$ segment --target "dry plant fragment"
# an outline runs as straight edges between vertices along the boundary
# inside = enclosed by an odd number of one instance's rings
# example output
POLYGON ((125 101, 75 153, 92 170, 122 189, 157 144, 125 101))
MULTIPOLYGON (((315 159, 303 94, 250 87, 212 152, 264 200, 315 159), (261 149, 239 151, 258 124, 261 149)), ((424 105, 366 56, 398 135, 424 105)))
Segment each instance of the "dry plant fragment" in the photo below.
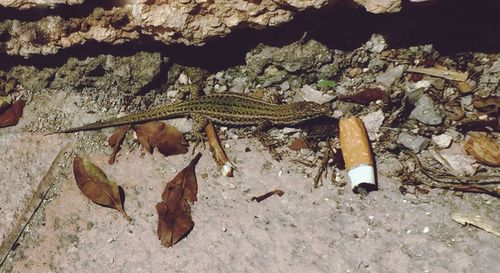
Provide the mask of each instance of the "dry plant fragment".
POLYGON ((156 208, 158 215, 158 221, 157 234, 158 238, 164 246, 168 247, 172 246, 187 235, 194 228, 194 223, 191 218, 190 204, 194 203, 197 199, 197 183, 195 171, 195 167, 201 157, 201 153, 198 153, 188 166, 176 175, 166 186, 162 195, 162 202, 156 203, 156 208))
POLYGON ((500 176, 496 175, 477 175, 466 177, 460 177, 444 173, 439 173, 424 166, 422 164, 416 154, 412 153, 411 155, 417 163, 417 166, 424 175, 433 181, 429 182, 424 179, 419 181, 431 188, 439 188, 447 190, 476 193, 484 193, 496 197, 500 197, 500 176))
POLYGON ((23 114, 23 110, 25 105, 25 101, 23 100, 19 100, 10 105, 7 109, 0 113, 0 128, 3 127, 13 126, 17 124, 23 114))
POLYGON ((124 191, 114 182, 109 180, 104 172, 99 168, 89 161, 76 156, 73 163, 73 168, 75 179, 80 190, 86 196, 92 201, 97 204, 115 209, 121 212, 128 221, 132 219, 128 216, 123 207, 124 196, 120 193, 124 191))
POLYGON ((131 127, 131 125, 126 125, 117 129, 108 140, 108 144, 113 148, 113 151, 108 161, 109 164, 111 165, 115 162, 116 156, 119 150, 120 150, 120 146, 123 142, 124 139, 127 132, 131 127))
POLYGON ((284 191, 280 190, 281 189, 276 189, 272 191, 257 197, 255 197, 255 196, 251 198, 251 201, 255 201, 259 203, 259 202, 263 201, 268 198, 274 195, 276 195, 280 197, 284 194, 284 191))
POLYGON ((497 167, 500 167, 500 144, 491 138, 485 133, 476 132, 472 132, 468 134, 468 138, 464 144, 464 148, 467 153, 472 156, 481 163, 497 167))
POLYGON ((436 77, 438 77, 450 80, 459 81, 466 81, 468 77, 468 73, 466 72, 461 72, 450 70, 447 69, 441 66, 436 66, 438 67, 428 68, 420 68, 422 67, 408 68, 407 70, 408 72, 412 72, 424 74, 436 77))
POLYGON ((233 177, 233 172, 236 168, 230 161, 227 156, 220 143, 220 141, 215 130, 215 128, 211 122, 205 127, 205 129, 210 149, 212 152, 214 158, 223 175, 227 177, 233 177))
POLYGON ((451 219, 463 225, 471 224, 479 228, 496 235, 500 237, 500 223, 493 218, 482 215, 475 214, 469 213, 458 213, 454 213, 451 215, 451 219))
POLYGON ((188 144, 181 132, 174 127, 163 122, 153 121, 134 127, 135 132, 136 130, 138 140, 143 147, 150 153, 152 154, 155 147, 165 156, 183 154, 187 153, 188 149, 188 144))

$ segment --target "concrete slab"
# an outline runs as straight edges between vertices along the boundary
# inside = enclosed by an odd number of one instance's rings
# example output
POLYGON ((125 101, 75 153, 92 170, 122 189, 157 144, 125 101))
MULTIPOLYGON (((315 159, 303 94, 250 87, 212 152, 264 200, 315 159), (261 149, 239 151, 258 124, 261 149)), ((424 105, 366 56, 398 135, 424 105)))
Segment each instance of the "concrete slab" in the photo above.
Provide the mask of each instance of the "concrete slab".
POLYGON ((55 135, 47 136, 40 134, 25 133, 17 132, 13 129, 3 129, 0 138, 0 181, 0 263, 1 263, 14 242, 33 213, 43 198, 51 183, 50 179, 46 175, 54 160, 66 142, 64 137, 55 135))

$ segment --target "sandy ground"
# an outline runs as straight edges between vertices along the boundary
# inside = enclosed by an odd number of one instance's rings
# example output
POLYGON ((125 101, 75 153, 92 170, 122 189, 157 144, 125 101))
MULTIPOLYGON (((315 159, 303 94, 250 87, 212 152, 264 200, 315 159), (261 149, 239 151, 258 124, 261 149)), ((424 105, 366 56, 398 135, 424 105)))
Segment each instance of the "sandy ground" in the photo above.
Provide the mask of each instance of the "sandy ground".
MULTIPOLYGON (((163 248, 156 236, 157 215, 154 206, 159 200, 164 187, 192 158, 191 154, 166 158, 158 153, 142 156, 138 149, 131 152, 123 151, 114 165, 108 166, 106 154, 96 153, 85 155, 104 170, 112 180, 123 186, 126 195, 125 209, 134 220, 130 224, 117 211, 98 206, 90 202, 78 189, 71 171, 72 153, 67 153, 55 162, 52 172, 56 174, 47 198, 36 212, 20 239, 18 247, 10 252, 0 272, 348 272, 494 272, 500 264, 498 259, 499 237, 472 226, 460 226, 449 217, 452 212, 465 211, 486 215, 498 211, 498 201, 490 196, 469 194, 457 196, 450 192, 435 190, 426 195, 403 195, 398 191, 399 181, 379 176, 379 189, 362 199, 348 188, 326 185, 314 190, 310 189, 312 178, 305 175, 315 171, 289 161, 275 162, 259 143, 251 139, 224 141, 230 147, 226 150, 239 169, 234 178, 221 177, 208 151, 204 151, 202 159, 196 168, 199 187, 198 200, 192 208, 195 228, 187 237, 172 248, 163 248), (260 203, 250 201, 252 196, 262 194, 276 188, 286 191, 281 198, 274 196, 260 203)), ((29 177, 18 176, 19 170, 32 166, 31 160, 42 163, 46 173, 54 156, 68 140, 60 136, 56 144, 33 137, 21 142, 5 137, 1 149, 20 149, 38 145, 36 158, 25 152, 10 159, 19 168, 3 170, 2 187, 16 189, 25 188, 23 183, 41 181, 45 171, 39 171, 29 177)), ((25 193, 14 191, 2 191, 2 212, 24 205, 5 198, 25 193)), ((2 233, 8 233, 11 227, 2 225, 2 233)))

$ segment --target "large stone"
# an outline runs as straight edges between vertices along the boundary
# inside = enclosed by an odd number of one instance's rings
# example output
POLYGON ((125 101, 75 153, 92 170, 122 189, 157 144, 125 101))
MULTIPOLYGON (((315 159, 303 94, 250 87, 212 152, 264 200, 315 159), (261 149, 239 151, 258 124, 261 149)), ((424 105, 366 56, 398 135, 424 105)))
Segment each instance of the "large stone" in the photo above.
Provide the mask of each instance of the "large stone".
POLYGON ((443 117, 441 112, 438 108, 438 106, 432 99, 432 98, 427 95, 423 95, 415 104, 415 107, 411 113, 409 117, 419 121, 425 124, 432 125, 440 125, 443 121, 443 117))
MULTIPOLYGON (((275 1, 271 0, 255 1, 152 1, 140 0, 138 1, 125 1, 123 5, 118 5, 110 9, 97 7, 91 12, 79 17, 68 17, 51 12, 47 16, 34 20, 23 21, 18 19, 6 20, 0 23, 0 46, 8 55, 19 55, 27 57, 36 54, 53 54, 64 48, 74 47, 93 41, 115 44, 119 44, 149 36, 155 40, 168 44, 181 43, 187 45, 203 45, 208 40, 215 37, 223 37, 235 30, 247 27, 259 29, 275 26, 291 21, 295 15, 306 9, 320 9, 335 1, 321 0, 295 0, 275 1)), ((41 9, 61 5, 76 5, 83 4, 84 0, 8 0, 0 2, 0 6, 22 10, 33 8, 41 9)), ((401 11, 401 0, 355 0, 354 2, 365 7, 367 11, 374 13, 387 13, 401 11)))

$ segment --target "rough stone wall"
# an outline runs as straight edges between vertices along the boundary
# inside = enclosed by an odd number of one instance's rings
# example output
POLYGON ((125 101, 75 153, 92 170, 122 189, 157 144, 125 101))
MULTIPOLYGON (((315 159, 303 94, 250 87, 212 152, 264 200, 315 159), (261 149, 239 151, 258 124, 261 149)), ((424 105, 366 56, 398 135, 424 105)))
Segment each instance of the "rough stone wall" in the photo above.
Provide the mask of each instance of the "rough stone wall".
MULTIPOLYGON (((139 0, 131 0, 123 3, 117 2, 115 7, 108 9, 96 7, 86 16, 65 18, 58 15, 42 16, 40 20, 28 21, 22 21, 13 19, 0 22, 0 49, 10 55, 18 55, 26 57, 35 54, 53 54, 62 49, 84 44, 90 41, 118 44, 138 39, 144 35, 167 44, 181 43, 187 45, 202 45, 212 38, 225 36, 232 31, 239 28, 250 27, 260 29, 279 25, 290 21, 296 13, 311 8, 318 9, 337 3, 337 0, 285 0, 275 1, 271 0, 253 1, 234 0, 228 1, 190 0, 173 1, 159 0, 155 1, 139 0)), ((82 4, 84 0, 5 0, 0 2, 0 6, 22 10, 31 8, 52 7, 59 5, 73 5, 82 4)), ((374 13, 399 11, 402 0, 354 0, 369 11, 374 13)))
POLYGON ((24 10, 36 7, 36 8, 49 7, 54 7, 58 5, 63 5, 61 4, 70 5, 81 4, 85 1, 83 0, 1 0, 0 2, 0 6, 8 7, 21 10, 24 10))

